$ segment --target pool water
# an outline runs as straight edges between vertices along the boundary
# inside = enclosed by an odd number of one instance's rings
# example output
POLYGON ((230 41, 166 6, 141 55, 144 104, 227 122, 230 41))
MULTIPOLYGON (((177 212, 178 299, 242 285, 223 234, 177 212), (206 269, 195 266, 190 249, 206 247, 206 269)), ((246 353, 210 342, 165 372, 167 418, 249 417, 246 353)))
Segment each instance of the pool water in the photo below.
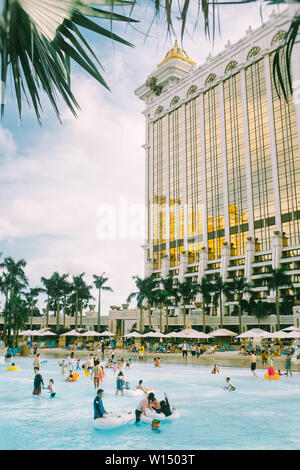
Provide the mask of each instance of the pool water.
MULTIPOLYGON (((82 373, 76 382, 65 383, 57 358, 50 358, 40 370, 46 386, 52 377, 55 383, 56 397, 51 400, 46 389, 40 397, 32 397, 33 383, 33 358, 16 357, 15 364, 21 367, 19 371, 6 371, 7 364, 0 364, 0 449, 131 449, 168 450, 189 449, 300 449, 300 373, 294 373, 292 378, 283 376, 278 380, 270 382, 263 378, 264 370, 257 370, 258 377, 254 377, 249 369, 221 367, 219 376, 211 374, 211 366, 163 364, 161 368, 154 368, 152 363, 133 363, 131 368, 125 370, 125 377, 134 387, 142 378, 145 386, 152 386, 157 392, 156 397, 162 400, 164 391, 168 393, 170 404, 179 410, 180 418, 160 423, 160 430, 153 430, 149 423, 129 424, 113 430, 101 431, 93 428, 93 401, 96 395, 93 382, 82 373), (227 375, 238 389, 230 393, 223 389, 227 375)), ((101 386, 105 391, 103 402, 107 411, 120 410, 134 410, 142 397, 129 397, 115 396, 116 377, 111 369, 106 369, 106 376, 101 386)))

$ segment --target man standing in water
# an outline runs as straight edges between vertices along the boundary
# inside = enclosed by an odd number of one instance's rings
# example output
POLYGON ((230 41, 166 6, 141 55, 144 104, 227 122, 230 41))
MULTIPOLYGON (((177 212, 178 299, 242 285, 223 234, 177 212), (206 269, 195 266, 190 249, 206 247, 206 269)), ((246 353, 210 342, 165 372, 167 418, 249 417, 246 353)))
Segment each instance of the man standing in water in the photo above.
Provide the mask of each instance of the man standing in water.
POLYGON ((97 391, 97 395, 93 402, 94 412, 94 419, 102 418, 106 418, 106 416, 105 416, 107 413, 104 408, 102 400, 104 393, 103 389, 98 389, 97 391))
POLYGON ((255 373, 256 367, 256 357, 253 350, 252 349, 250 356, 250 364, 251 370, 254 376, 257 376, 256 371, 255 373))
POLYGON ((40 354, 37 354, 33 362, 33 364, 34 370, 38 369, 39 371, 40 365, 40 354))
POLYGON ((37 396, 41 394, 41 386, 44 385, 43 379, 40 373, 39 372, 39 368, 36 367, 34 370, 35 370, 34 385, 33 395, 37 395, 37 396))

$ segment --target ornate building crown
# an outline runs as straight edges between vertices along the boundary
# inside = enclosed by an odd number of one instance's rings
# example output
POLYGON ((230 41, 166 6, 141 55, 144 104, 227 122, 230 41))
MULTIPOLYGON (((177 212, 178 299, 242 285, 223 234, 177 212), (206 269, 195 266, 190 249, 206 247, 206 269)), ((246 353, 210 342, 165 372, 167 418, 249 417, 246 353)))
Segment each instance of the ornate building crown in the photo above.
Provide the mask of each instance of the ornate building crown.
POLYGON ((168 51, 164 59, 158 66, 159 67, 172 58, 177 58, 185 61, 193 65, 196 65, 196 63, 190 59, 186 51, 178 46, 177 40, 175 40, 175 44, 173 48, 168 51))

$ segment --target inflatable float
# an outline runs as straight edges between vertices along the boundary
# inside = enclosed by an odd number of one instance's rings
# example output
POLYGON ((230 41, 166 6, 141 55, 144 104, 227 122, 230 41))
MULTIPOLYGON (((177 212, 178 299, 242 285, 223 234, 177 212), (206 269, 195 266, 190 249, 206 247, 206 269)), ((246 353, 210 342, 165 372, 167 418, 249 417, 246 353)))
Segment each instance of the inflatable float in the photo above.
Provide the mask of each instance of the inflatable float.
POLYGON ((138 389, 125 389, 125 396, 146 396, 144 392, 142 390, 138 389))
POLYGON ((281 377, 280 376, 279 374, 274 374, 271 376, 270 377, 268 373, 266 373, 265 375, 264 373, 264 378, 266 379, 270 379, 268 378, 272 377, 272 380, 277 380, 281 377))
POLYGON ((87 378, 89 376, 88 371, 84 369, 84 374, 87 378))
POLYGON ((127 424, 131 422, 134 422, 135 418, 135 414, 131 411, 122 411, 118 412, 108 413, 105 418, 99 418, 95 419, 93 424, 96 429, 103 430, 113 429, 127 424))
POLYGON ((79 375, 76 371, 75 373, 74 373, 72 378, 70 377, 69 376, 66 380, 70 382, 71 381, 76 381, 78 379, 79 375))
POLYGON ((8 371, 13 371, 18 370, 21 368, 17 366, 10 366, 8 367, 7 368, 8 371))
POLYGON ((168 416, 169 417, 166 416, 162 413, 157 413, 153 411, 146 411, 146 416, 142 414, 141 417, 141 421, 145 422, 146 423, 152 423, 152 420, 167 421, 179 418, 180 414, 179 411, 174 408, 172 408, 172 415, 168 416))

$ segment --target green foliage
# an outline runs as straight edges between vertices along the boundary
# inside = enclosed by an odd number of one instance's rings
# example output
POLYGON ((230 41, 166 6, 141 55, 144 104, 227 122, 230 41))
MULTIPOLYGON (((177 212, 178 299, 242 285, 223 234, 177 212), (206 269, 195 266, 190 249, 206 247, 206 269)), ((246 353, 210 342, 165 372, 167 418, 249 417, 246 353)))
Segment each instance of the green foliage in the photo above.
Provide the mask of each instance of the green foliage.
MULTIPOLYGON (((12 75, 14 94, 16 98, 20 120, 22 116, 22 108, 24 97, 28 103, 32 104, 38 121, 41 122, 41 114, 42 110, 40 88, 45 92, 59 120, 58 96, 62 99, 74 115, 79 107, 70 85, 71 81, 70 63, 71 59, 103 86, 108 87, 99 70, 100 62, 79 28, 94 32, 100 35, 129 46, 133 46, 127 41, 87 17, 91 17, 103 20, 132 22, 136 21, 131 18, 114 13, 112 8, 116 5, 131 5, 131 2, 113 0, 109 1, 94 0, 89 3, 112 6, 111 12, 89 6, 86 0, 76 0, 69 2, 63 0, 55 1, 43 11, 43 2, 39 6, 22 3, 18 0, 4 0, 3 10, 0 19, 1 80, 6 87, 10 71, 12 75), (47 15, 51 17, 51 24, 56 17, 56 30, 51 32, 48 26, 41 27, 41 23, 47 22, 47 15), (63 16, 60 21, 58 16, 63 12, 63 16)), ((2 116, 4 112, 4 104, 2 104, 2 116)))

